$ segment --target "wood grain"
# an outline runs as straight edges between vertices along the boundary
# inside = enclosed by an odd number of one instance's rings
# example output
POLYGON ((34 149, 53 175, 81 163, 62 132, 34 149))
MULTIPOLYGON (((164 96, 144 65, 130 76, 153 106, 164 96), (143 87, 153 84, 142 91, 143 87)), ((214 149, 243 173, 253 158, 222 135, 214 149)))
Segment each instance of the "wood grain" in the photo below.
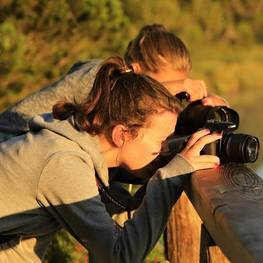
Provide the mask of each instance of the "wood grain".
POLYGON ((241 164, 233 164, 229 163, 217 169, 198 171, 192 175, 190 185, 187 194, 205 225, 209 233, 231 262, 263 262, 263 226, 262 222, 263 216, 263 182, 261 178, 250 169, 241 164))
POLYGON ((185 193, 184 192, 173 208, 167 228, 165 244, 166 244, 166 251, 167 257, 171 263, 191 263, 199 261, 200 243, 200 237, 201 221, 199 217, 185 193))
POLYGON ((213 246, 208 242, 209 238, 208 238, 207 234, 201 234, 201 229, 202 221, 185 193, 184 192, 173 208, 167 227, 165 237, 165 244, 166 256, 170 263, 196 263, 200 262, 227 263, 229 262, 222 252, 220 248, 213 244, 213 246))

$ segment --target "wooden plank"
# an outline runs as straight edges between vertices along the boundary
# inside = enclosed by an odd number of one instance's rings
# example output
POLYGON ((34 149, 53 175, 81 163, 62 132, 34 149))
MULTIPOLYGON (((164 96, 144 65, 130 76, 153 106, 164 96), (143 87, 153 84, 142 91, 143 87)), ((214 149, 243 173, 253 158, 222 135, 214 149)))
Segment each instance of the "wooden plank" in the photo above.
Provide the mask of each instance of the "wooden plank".
POLYGON ((263 226, 262 222, 263 216, 263 182, 261 178, 250 169, 241 164, 227 164, 217 169, 212 169, 195 172, 192 176, 190 185, 186 192, 188 196, 205 225, 208 231, 214 240, 220 247, 231 262, 247 263, 252 262, 263 262, 263 226))
POLYGON ((203 224, 202 223, 201 231, 200 250, 200 258, 199 262, 202 263, 229 263, 229 261, 222 252, 220 248, 219 248, 211 237, 210 235, 203 224))
POLYGON ((170 263, 195 263, 200 262, 227 263, 229 262, 222 252, 221 252, 220 248, 214 245, 212 246, 208 241, 209 239, 207 234, 201 234, 201 226, 202 222, 199 216, 191 203, 184 192, 173 208, 167 227, 165 237, 165 244, 166 256, 170 263))
POLYGON ((166 234, 165 242, 166 248, 166 253, 167 257, 171 263, 191 263, 199 261, 200 243, 200 227, 202 222, 185 193, 184 192, 173 208, 167 227, 166 234))

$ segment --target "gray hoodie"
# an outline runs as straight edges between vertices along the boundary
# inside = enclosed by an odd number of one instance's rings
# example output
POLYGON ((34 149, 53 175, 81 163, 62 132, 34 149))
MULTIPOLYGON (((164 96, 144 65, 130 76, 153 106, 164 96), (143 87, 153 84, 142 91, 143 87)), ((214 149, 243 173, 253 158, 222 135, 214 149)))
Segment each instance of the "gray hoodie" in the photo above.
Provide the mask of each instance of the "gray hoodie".
POLYGON ((68 231, 89 250, 93 262, 102 263, 108 262, 121 263, 129 262, 133 263, 142 262, 159 238, 165 227, 172 207, 180 195, 187 179, 186 174, 193 171, 191 165, 181 157, 177 156, 167 165, 157 171, 148 184, 145 196, 142 203, 134 214, 133 218, 127 221, 122 228, 116 225, 110 216, 101 200, 98 190, 96 175, 108 186, 108 170, 97 137, 76 130, 71 119, 64 121, 54 120, 47 115, 45 119, 40 116, 35 117, 30 124, 30 132, 12 139, 0 144, 0 236, 6 236, 10 240, 0 245, 0 262, 39 262, 43 260, 46 248, 51 238, 61 227, 68 231))
POLYGON ((85 62, 79 62, 73 65, 67 74, 59 80, 28 96, 4 111, 0 113, 0 142, 12 137, 28 131, 28 123, 31 118, 36 115, 51 112, 53 105, 59 101, 66 101, 74 103, 81 103, 85 101, 93 85, 96 74, 103 60, 90 60, 85 62))

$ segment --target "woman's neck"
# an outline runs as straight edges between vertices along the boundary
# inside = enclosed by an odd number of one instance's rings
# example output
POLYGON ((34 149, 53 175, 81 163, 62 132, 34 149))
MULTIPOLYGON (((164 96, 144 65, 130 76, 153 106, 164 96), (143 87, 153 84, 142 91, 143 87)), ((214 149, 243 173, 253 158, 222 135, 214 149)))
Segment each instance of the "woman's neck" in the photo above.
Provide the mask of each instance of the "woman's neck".
POLYGON ((118 160, 118 153, 119 149, 116 147, 115 147, 110 143, 109 142, 103 134, 99 134, 101 135, 98 135, 99 141, 101 146, 102 152, 106 161, 108 168, 119 166, 118 160))

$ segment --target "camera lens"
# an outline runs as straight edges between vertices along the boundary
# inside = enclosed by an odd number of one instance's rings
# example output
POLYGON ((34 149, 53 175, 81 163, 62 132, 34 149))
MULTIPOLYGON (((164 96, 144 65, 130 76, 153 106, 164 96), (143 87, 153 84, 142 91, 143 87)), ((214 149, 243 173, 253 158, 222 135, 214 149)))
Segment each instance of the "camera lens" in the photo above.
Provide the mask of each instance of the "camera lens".
POLYGON ((248 161, 246 162, 255 162, 257 160, 259 152, 259 142, 257 138, 252 136, 248 136, 246 144, 246 158, 248 161))
POLYGON ((259 152, 259 140, 255 137, 250 135, 242 134, 238 134, 228 133, 230 134, 225 134, 222 139, 218 142, 217 149, 217 154, 223 162, 226 161, 230 162, 247 163, 255 162, 257 160, 259 152))

